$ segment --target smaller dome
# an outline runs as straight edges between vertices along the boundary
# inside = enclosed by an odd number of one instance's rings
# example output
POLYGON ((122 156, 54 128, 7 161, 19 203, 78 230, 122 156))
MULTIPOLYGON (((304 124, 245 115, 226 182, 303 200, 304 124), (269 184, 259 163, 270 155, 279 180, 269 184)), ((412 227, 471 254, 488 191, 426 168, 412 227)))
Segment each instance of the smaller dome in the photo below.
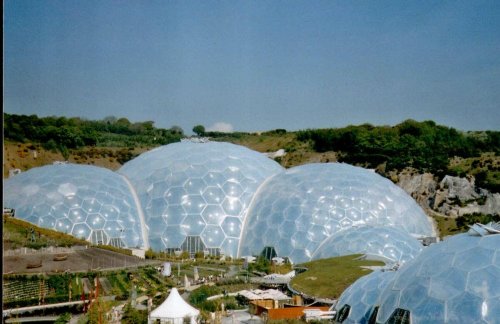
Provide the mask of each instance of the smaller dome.
POLYGON ((370 170, 341 163, 317 163, 293 167, 272 177, 259 188, 249 208, 238 255, 249 255, 258 253, 266 246, 272 246, 280 256, 287 257, 294 263, 308 262, 323 242, 336 233, 354 226, 389 226, 396 227, 408 233, 420 236, 433 236, 434 232, 432 224, 419 205, 405 192, 387 179, 370 170))
POLYGON ((500 234, 481 236, 473 236, 466 233, 453 236, 440 243, 434 244, 426 248, 413 260, 400 269, 381 294, 377 304, 380 305, 377 317, 377 323, 385 323, 396 316, 401 317, 407 317, 412 324, 435 322, 446 323, 497 323, 500 318, 500 234))
POLYGON ((416 257, 422 249, 422 244, 416 239, 409 234, 399 229, 392 227, 379 227, 363 226, 344 230, 333 235, 323 243, 312 257, 312 260, 352 254, 362 253, 376 258, 380 258, 386 262, 402 264, 416 257))
POLYGON ((343 292, 334 308, 337 313, 335 318, 338 322, 345 323, 368 323, 374 309, 374 306, 382 290, 387 286, 394 276, 396 272, 394 271, 384 271, 378 270, 360 278, 350 286, 343 292))
POLYGON ((135 193, 124 177, 107 169, 88 165, 66 164, 58 164, 34 168, 10 178, 4 182, 4 206, 15 209, 17 217, 39 226, 63 232, 89 241, 95 244, 107 244, 122 247, 147 247, 147 237, 143 237, 145 232, 140 219, 140 207, 136 205, 134 197, 135 193))

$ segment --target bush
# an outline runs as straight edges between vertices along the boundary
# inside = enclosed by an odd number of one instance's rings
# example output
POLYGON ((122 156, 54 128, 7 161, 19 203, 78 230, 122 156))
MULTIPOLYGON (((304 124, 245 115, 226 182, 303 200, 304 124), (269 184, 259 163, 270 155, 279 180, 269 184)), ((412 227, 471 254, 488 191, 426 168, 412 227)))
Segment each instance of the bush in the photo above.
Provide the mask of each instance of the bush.
POLYGON ((203 285, 199 288, 192 291, 189 297, 189 300, 191 304, 198 305, 204 303, 208 297, 220 294, 222 293, 222 291, 219 287, 203 285))
POLYGON ((124 308, 123 311, 124 311, 121 323, 126 323, 134 324, 147 323, 148 321, 148 315, 146 310, 138 310, 132 307, 130 303, 127 303, 124 308))
POLYGON ((476 223, 486 224, 490 222, 500 222, 500 215, 496 214, 497 215, 489 214, 474 213, 472 214, 467 214, 460 216, 456 218, 456 224, 458 229, 465 230, 468 228, 468 225, 472 225, 476 223))

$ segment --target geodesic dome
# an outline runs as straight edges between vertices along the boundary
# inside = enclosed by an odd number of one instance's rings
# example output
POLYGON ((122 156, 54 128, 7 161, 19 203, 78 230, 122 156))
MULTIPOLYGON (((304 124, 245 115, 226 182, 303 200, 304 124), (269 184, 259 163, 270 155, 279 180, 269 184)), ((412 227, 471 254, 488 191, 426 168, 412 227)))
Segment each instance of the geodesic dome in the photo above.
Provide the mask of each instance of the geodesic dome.
POLYGON ((288 257, 295 263, 309 261, 323 241, 335 233, 353 226, 393 226, 412 234, 424 236, 433 236, 432 224, 419 206, 408 194, 388 180, 373 172, 362 168, 339 163, 329 163, 325 164, 309 164, 291 168, 269 179, 259 190, 248 212, 244 236, 240 244, 240 255, 256 254, 265 246, 274 246, 278 255, 288 257))
POLYGON ((122 247, 146 247, 148 243, 144 239, 139 213, 140 209, 136 204, 133 190, 122 176, 109 170, 95 166, 71 164, 60 164, 34 168, 5 180, 3 189, 4 195, 3 202, 5 207, 14 208, 16 212, 16 217, 30 222, 41 227, 53 229, 62 232, 90 241, 95 244, 107 244, 122 247))
POLYGON ((126 163, 119 171, 134 184, 145 212, 151 247, 156 250, 173 249, 180 249, 191 252, 207 250, 212 254, 223 252, 227 255, 236 256, 244 219, 250 202, 261 183, 269 177, 284 170, 279 164, 259 153, 238 145, 219 142, 194 143, 187 140, 153 149, 126 163))
POLYGON ((380 307, 377 316, 377 323, 384 323, 394 317, 406 318, 414 324, 435 322, 444 323, 499 323, 500 315, 500 234, 482 236, 474 236, 467 233, 453 236, 440 243, 433 244, 425 249, 412 261, 407 264, 398 271, 393 279, 382 292, 377 303, 380 307))
POLYGON ((389 283, 393 278, 396 272, 394 271, 385 271, 377 270, 362 277, 357 280, 343 292, 334 308, 337 313, 335 318, 338 322, 345 323, 368 323, 369 320, 377 300, 381 292, 389 283))
POLYGON ((402 264, 413 259, 419 254, 422 249, 422 244, 408 233, 393 227, 379 227, 364 226, 360 227, 353 227, 334 234, 322 243, 321 245, 311 257, 312 260, 354 254, 362 253, 376 258, 380 258, 386 262, 402 264))

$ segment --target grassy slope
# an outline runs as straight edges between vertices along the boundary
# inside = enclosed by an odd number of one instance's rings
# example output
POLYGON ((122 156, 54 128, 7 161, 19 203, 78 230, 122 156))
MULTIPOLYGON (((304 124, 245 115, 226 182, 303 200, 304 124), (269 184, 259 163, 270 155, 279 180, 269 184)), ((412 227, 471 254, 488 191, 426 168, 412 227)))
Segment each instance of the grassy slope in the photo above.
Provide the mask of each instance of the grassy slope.
POLYGON ((342 292, 350 285, 359 278, 371 272, 369 269, 361 268, 361 266, 381 266, 385 264, 380 261, 354 260, 362 255, 351 255, 347 256, 317 260, 300 265, 309 269, 292 279, 291 285, 293 288, 306 294, 319 297, 335 299, 339 297, 342 292))
POLYGON ((3 233, 2 237, 4 249, 24 247, 34 248, 38 248, 50 246, 62 246, 85 245, 90 244, 87 242, 63 233, 48 229, 42 228, 25 221, 15 218, 3 216, 3 233), (35 235, 35 242, 31 243, 31 228, 33 228, 35 235))
MULTIPOLYGON (((61 153, 56 151, 47 151, 37 144, 12 142, 10 141, 5 141, 3 147, 4 153, 3 174, 4 178, 8 177, 10 169, 18 169, 25 171, 31 168, 51 164, 55 161, 63 161, 65 160, 61 153), (33 152, 36 150, 36 158, 33 152)), ((119 161, 118 156, 118 152, 125 150, 124 148, 112 147, 84 147, 80 149, 70 150, 70 154, 68 160, 70 163, 89 164, 115 170, 119 169, 122 165, 119 161)), ((137 155, 153 148, 152 147, 136 147, 130 153, 137 155)))
POLYGON ((496 156, 494 153, 485 153, 478 157, 464 158, 455 158, 451 160, 449 166, 452 171, 459 176, 463 176, 467 174, 476 175, 481 172, 486 172, 487 176, 487 181, 496 185, 500 185, 500 156, 496 156))
POLYGON ((318 153, 313 150, 310 144, 298 141, 296 137, 295 133, 276 134, 270 133, 265 133, 261 135, 253 134, 244 135, 238 138, 229 137, 225 138, 224 137, 216 139, 219 141, 225 141, 244 146, 259 152, 275 152, 282 148, 287 152, 285 156, 277 160, 281 165, 287 168, 308 163, 329 162, 333 162, 337 161, 337 154, 333 152, 318 153))

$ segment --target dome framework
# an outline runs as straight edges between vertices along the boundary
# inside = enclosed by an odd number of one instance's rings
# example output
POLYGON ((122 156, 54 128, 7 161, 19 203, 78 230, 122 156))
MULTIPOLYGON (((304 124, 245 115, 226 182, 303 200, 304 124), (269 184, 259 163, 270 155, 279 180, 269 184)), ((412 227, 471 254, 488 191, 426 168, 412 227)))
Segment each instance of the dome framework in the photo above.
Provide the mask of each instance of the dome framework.
POLYGON ((138 157, 126 163, 119 171, 133 182, 143 206, 150 239, 151 247, 158 251, 166 250, 171 252, 181 250, 187 251, 193 254, 202 251, 214 255, 223 254, 236 257, 243 226, 247 211, 255 192, 262 182, 272 175, 283 171, 282 167, 274 161, 257 152, 229 143, 213 142, 197 143, 186 141, 163 146, 142 154, 138 157))
POLYGON ((116 173, 106 169, 94 166, 71 164, 55 164, 31 169, 6 180, 4 184, 4 206, 16 209, 16 216, 39 226, 63 232, 89 241, 95 244, 106 244, 119 247, 140 248, 148 248, 147 236, 140 218, 141 208, 136 203, 134 190, 123 177, 116 173))
POLYGON ((395 227, 415 236, 434 236, 433 226, 423 211, 408 194, 388 180, 373 172, 362 168, 339 163, 324 163, 322 164, 309 164, 291 168, 269 179, 259 190, 249 210, 246 220, 244 235, 239 250, 241 255, 257 254, 264 246, 273 246, 279 255, 288 257, 295 263, 306 262, 310 260, 324 241, 340 231, 358 226, 395 227))

